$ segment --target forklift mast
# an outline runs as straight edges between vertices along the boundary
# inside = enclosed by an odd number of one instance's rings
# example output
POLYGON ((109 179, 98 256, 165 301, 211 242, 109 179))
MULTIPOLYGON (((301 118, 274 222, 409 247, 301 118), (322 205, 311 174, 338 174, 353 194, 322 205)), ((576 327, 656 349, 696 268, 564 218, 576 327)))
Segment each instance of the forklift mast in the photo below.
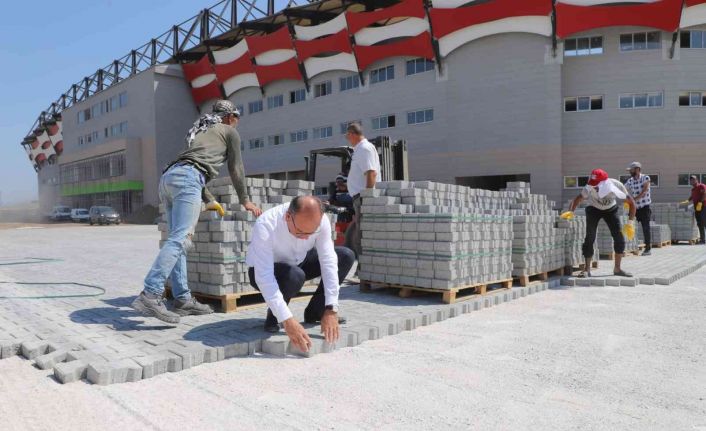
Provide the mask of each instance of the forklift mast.
MULTIPOLYGON (((380 181, 409 180, 409 175, 407 145, 405 140, 400 140, 392 141, 389 136, 379 136, 369 141, 376 147, 378 153, 380 164, 380 181)), ((341 159, 341 167, 340 172, 348 175, 352 158, 353 150, 350 146, 342 146, 322 149, 311 150, 308 157, 304 157, 305 161, 305 169, 307 181, 316 181, 316 168, 318 156, 337 157, 341 159)))

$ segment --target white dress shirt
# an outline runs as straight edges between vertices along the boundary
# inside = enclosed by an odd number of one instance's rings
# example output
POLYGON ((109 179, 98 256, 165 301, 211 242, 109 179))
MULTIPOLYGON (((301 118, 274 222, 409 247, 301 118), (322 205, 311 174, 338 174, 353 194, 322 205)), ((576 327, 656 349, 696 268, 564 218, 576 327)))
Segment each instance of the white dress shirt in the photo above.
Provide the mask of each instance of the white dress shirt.
POLYGON ((373 170, 377 172, 376 182, 380 182, 380 168, 379 157, 375 146, 366 139, 362 139, 354 148, 350 169, 347 181, 348 189, 351 196, 355 196, 363 190, 367 188, 366 172, 373 170))
POLYGON ((293 266, 297 266, 303 262, 308 252, 316 246, 324 285, 325 305, 338 305, 339 286, 338 277, 338 262, 332 238, 330 220, 323 215, 318 232, 305 239, 298 238, 289 232, 285 216, 290 203, 286 203, 266 211, 258 218, 254 226, 252 240, 248 248, 246 262, 250 267, 254 267, 255 280, 268 306, 278 321, 283 322, 293 316, 281 293, 274 272, 274 263, 286 263, 293 266))

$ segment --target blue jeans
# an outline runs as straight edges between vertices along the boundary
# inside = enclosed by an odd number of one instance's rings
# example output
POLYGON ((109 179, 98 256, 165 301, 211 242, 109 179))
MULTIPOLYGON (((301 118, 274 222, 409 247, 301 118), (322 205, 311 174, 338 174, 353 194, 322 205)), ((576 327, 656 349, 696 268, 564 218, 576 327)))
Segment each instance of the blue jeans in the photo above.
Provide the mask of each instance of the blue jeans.
POLYGON ((169 234, 144 281, 144 290, 149 293, 162 296, 167 276, 171 282, 172 294, 175 298, 186 301, 192 297, 188 287, 186 254, 185 245, 199 217, 201 206, 201 194, 204 183, 203 175, 195 168, 189 165, 173 165, 161 177, 159 185, 159 193, 160 201, 166 206, 166 218, 169 234))

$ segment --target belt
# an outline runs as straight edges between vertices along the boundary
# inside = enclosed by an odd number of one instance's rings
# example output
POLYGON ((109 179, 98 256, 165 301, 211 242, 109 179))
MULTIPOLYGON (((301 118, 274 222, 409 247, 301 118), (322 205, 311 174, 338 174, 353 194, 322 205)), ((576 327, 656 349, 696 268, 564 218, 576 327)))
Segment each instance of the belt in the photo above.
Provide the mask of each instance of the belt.
POLYGON ((352 197, 353 200, 360 198, 360 194, 359 193, 354 195, 352 197))
POLYGON ((193 163, 189 161, 184 160, 180 160, 174 162, 166 167, 166 168, 163 172, 163 173, 168 171, 169 170, 174 167, 181 166, 190 166, 194 168, 201 176, 205 185, 206 181, 207 183, 206 179, 208 178, 206 174, 198 167, 193 163))

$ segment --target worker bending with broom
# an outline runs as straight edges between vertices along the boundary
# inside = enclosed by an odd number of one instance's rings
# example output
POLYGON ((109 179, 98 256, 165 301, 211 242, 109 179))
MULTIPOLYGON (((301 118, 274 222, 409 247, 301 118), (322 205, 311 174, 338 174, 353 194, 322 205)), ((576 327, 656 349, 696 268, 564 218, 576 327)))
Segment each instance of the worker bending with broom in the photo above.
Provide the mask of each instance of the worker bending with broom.
POLYGON ((634 221, 636 212, 635 201, 621 182, 617 180, 609 178, 607 173, 601 169, 594 169, 591 174, 588 183, 581 192, 572 202, 568 211, 561 214, 561 218, 568 220, 574 218, 574 211, 582 201, 586 200, 588 204, 586 211, 586 235, 582 249, 585 260, 585 269, 578 274, 580 278, 591 277, 590 272, 598 224, 601 219, 605 220, 612 236, 615 255, 614 268, 613 272, 615 276, 632 277, 632 274, 626 272, 620 267, 625 248, 625 241, 623 234, 630 240, 634 239, 635 231, 634 221), (629 207, 629 221, 622 229, 618 211, 617 199, 626 200, 629 207))

